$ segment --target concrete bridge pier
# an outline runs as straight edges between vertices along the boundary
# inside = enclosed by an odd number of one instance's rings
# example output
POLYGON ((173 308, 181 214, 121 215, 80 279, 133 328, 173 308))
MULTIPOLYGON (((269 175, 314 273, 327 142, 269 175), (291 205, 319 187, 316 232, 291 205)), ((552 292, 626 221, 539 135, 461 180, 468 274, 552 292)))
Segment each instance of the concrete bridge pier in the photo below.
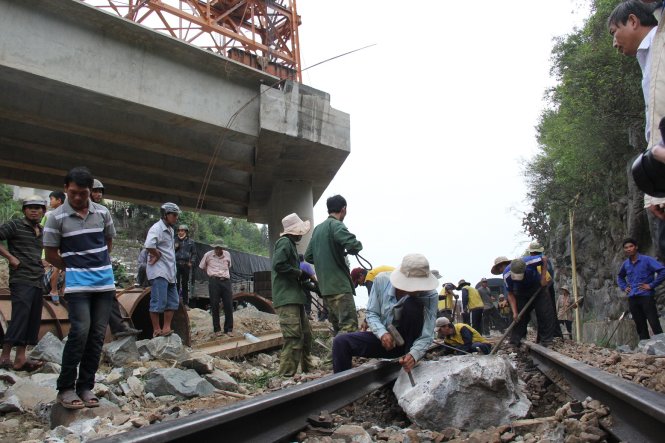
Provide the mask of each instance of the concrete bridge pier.
MULTIPOLYGON (((288 180, 284 179, 276 182, 272 192, 270 203, 271 207, 269 226, 270 251, 272 256, 274 244, 279 238, 282 228, 281 219, 287 215, 294 212, 303 220, 310 220, 313 229, 314 222, 313 217, 313 199, 312 182, 304 180, 288 180)), ((297 248, 300 253, 304 253, 311 237, 311 230, 299 243, 297 248)))

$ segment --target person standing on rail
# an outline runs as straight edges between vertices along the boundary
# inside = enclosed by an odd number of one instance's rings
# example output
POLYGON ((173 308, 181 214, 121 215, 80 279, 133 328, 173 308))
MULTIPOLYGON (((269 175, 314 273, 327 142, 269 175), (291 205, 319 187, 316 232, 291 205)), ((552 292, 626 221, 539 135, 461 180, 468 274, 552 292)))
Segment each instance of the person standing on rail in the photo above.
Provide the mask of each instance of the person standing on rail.
POLYGON ((178 227, 177 234, 177 239, 175 240, 176 262, 177 273, 176 280, 178 292, 186 309, 189 309, 189 290, 191 269, 197 258, 196 246, 189 236, 189 227, 183 224, 178 227))
POLYGON ((173 228, 176 224, 181 211, 175 203, 167 202, 160 207, 161 219, 152 226, 148 232, 144 246, 148 252, 146 271, 147 277, 151 284, 151 292, 149 312, 153 330, 153 337, 170 335, 173 333, 172 326, 173 317, 179 306, 179 298, 176 288, 176 265, 174 243, 174 233, 173 228), (163 314, 163 326, 160 325, 160 314, 163 314))
POLYGON ((0 359, 0 368, 5 369, 32 371, 42 366, 43 362, 37 362, 26 357, 26 345, 37 345, 41 320, 43 297, 42 281, 44 274, 44 268, 41 257, 42 249, 43 228, 40 223, 46 209, 46 202, 41 197, 35 196, 23 200, 22 205, 23 219, 11 219, 0 227, 0 241, 7 241, 7 250, 0 244, 0 255, 8 260, 9 268, 9 284, 12 310, 9 326, 4 337, 0 359), (13 366, 10 360, 11 347, 17 347, 13 366))
POLYGON ((355 288, 359 286, 365 286, 367 290, 368 295, 370 294, 374 279, 379 273, 384 272, 389 272, 394 271, 395 267, 386 265, 382 265, 374 268, 369 271, 361 267, 354 268, 351 272, 351 278, 355 288))
POLYGON ((300 364, 302 372, 308 372, 314 367, 311 356, 312 340, 312 333, 305 306, 307 302, 307 297, 301 286, 301 282, 311 278, 311 274, 301 269, 296 245, 311 228, 309 221, 302 221, 295 212, 282 219, 283 231, 274 246, 271 274, 272 280, 272 303, 279 317, 280 327, 284 341, 280 357, 279 375, 289 377, 294 376, 300 364))
POLYGON ((99 406, 99 401, 92 391, 100 359, 104 338, 115 293, 114 277, 110 257, 115 230, 112 218, 107 208, 90 201, 90 194, 93 184, 93 177, 86 167, 75 167, 66 174, 64 188, 67 198, 64 204, 52 212, 46 223, 43 242, 47 261, 62 270, 66 270, 65 295, 69 310, 70 329, 63 352, 61 370, 57 383, 57 400, 64 408, 75 409, 99 406))
POLYGON ((654 289, 665 281, 665 266, 658 262, 655 258, 638 253, 638 245, 635 239, 628 238, 623 241, 623 249, 627 258, 623 263, 618 273, 617 282, 622 291, 628 296, 628 305, 635 324, 636 330, 640 340, 649 339, 649 333, 647 325, 647 320, 655 336, 663 332, 660 323, 654 295, 654 289))
POLYGON ((327 199, 328 218, 314 229, 311 240, 305 253, 305 260, 316 267, 319 286, 335 335, 339 332, 353 332, 358 330, 358 319, 354 300, 355 290, 350 276, 348 263, 345 257, 346 253, 357 254, 362 250, 362 244, 346 227, 343 222, 347 213, 347 201, 340 195, 336 195, 327 199))

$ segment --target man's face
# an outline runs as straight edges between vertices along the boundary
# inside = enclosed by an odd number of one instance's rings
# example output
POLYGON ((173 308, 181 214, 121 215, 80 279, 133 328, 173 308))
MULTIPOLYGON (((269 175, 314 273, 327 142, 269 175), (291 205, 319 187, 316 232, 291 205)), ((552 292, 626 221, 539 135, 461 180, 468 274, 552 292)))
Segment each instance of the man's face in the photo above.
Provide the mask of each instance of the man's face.
POLYGON ((481 285, 483 288, 487 288, 488 284, 487 281, 483 281, 482 280, 481 285))
POLYGON ((224 251, 224 249, 220 247, 215 247, 214 250, 215 255, 220 256, 222 256, 224 251))
POLYGON ((86 208, 88 204, 90 197, 90 188, 80 186, 73 182, 71 182, 64 188, 70 206, 75 210, 80 210, 86 208))
POLYGON ((358 285, 364 285, 366 279, 366 275, 364 274, 360 274, 358 278, 358 285))
POLYGON ((165 222, 170 226, 172 226, 176 224, 178 220, 179 214, 175 213, 167 213, 165 216, 165 222))
POLYGON ((54 197, 49 197, 50 201, 49 204, 52 209, 55 209, 61 205, 62 205, 62 201, 61 200, 54 197))
POLYGON ((631 257, 635 255, 636 254, 638 249, 636 245, 632 243, 626 243, 623 247, 624 252, 627 257, 631 257))
POLYGON ((103 197, 103 190, 99 188, 96 188, 91 190, 91 198, 94 203, 99 203, 102 201, 103 197))
POLYGON ((36 223, 40 221, 43 216, 44 212, 43 207, 39 205, 25 205, 23 209, 24 216, 31 222, 36 223))
POLYGON ((635 16, 631 14, 628 19, 625 25, 620 23, 616 24, 610 24, 609 29, 610 34, 613 36, 613 47, 617 49, 621 54, 628 56, 635 56, 643 37, 639 31, 640 26, 640 22, 635 16))
POLYGON ((187 231, 184 229, 178 229, 177 233, 178 237, 178 238, 183 239, 187 236, 187 231))

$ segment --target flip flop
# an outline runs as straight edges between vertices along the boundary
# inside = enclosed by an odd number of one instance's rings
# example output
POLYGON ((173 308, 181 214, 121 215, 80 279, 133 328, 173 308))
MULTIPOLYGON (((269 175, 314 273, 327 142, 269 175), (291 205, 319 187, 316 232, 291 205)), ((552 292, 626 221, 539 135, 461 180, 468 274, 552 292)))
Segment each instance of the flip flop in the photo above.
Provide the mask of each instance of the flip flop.
POLYGON ((166 337, 172 335, 174 331, 172 330, 170 330, 166 332, 162 331, 161 333, 161 337, 162 336, 166 337))
POLYGON ((95 396, 93 392, 89 390, 85 390, 80 392, 79 397, 83 403, 85 407, 90 408, 94 408, 99 407, 100 404, 99 399, 95 396))
POLYGON ((19 368, 14 368, 15 371, 19 371, 32 372, 36 370, 41 368, 44 364, 44 362, 43 361, 35 360, 26 360, 26 362, 19 368))
POLYGON ((153 332, 153 338, 159 337, 162 336, 162 331, 160 330, 158 330, 153 332))
POLYGON ((56 402, 62 405, 66 409, 76 410, 77 409, 82 409, 86 406, 83 402, 73 389, 67 389, 59 392, 56 398, 56 402))

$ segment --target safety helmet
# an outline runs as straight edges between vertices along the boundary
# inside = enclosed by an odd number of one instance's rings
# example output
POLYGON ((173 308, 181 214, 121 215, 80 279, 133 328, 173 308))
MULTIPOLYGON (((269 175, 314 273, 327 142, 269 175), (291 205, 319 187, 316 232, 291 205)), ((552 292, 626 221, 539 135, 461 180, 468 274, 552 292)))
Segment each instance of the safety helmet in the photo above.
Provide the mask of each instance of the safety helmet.
POLYGON ((189 230, 188 226, 183 224, 178 227, 178 230, 184 230, 188 232, 189 230))
POLYGON ((94 179, 92 189, 102 189, 102 191, 104 190, 104 186, 103 186, 102 182, 97 179, 94 179))
POLYGON ((22 203, 22 207, 28 206, 31 205, 38 205, 42 206, 45 211, 46 209, 46 200, 36 195, 34 195, 24 199, 22 203))
POLYGON ((168 202, 163 204, 160 208, 161 215, 163 216, 167 214, 172 213, 180 214, 182 212, 176 204, 171 202, 168 202))

